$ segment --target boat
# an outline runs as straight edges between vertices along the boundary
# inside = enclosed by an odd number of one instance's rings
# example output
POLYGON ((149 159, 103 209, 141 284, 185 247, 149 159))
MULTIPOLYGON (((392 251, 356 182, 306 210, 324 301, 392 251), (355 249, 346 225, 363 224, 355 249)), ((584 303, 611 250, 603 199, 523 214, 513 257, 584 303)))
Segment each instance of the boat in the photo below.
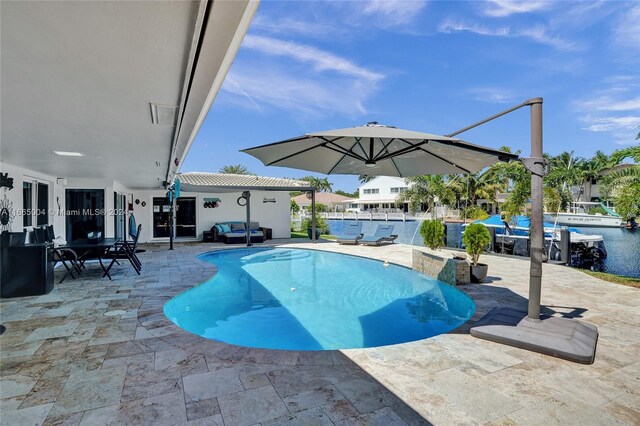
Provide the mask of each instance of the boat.
POLYGON ((571 211, 567 212, 548 213, 544 213, 545 220, 561 225, 568 226, 593 227, 619 227, 623 225, 623 221, 618 214, 603 203, 593 202, 573 202, 571 211), (587 209, 600 206, 608 214, 589 214, 587 209))
MULTIPOLYGON (((544 222, 544 250, 548 260, 560 261, 562 257, 561 241, 562 231, 568 231, 570 239, 571 264, 581 264, 605 259, 607 255, 603 236, 585 234, 578 229, 572 227, 558 226, 554 223, 544 222)), ((493 215, 486 219, 477 221, 474 223, 482 223, 489 228, 495 229, 496 238, 493 250, 498 253, 522 256, 529 256, 529 245, 530 218, 523 216, 515 216, 508 222, 504 221, 500 215, 493 215)))

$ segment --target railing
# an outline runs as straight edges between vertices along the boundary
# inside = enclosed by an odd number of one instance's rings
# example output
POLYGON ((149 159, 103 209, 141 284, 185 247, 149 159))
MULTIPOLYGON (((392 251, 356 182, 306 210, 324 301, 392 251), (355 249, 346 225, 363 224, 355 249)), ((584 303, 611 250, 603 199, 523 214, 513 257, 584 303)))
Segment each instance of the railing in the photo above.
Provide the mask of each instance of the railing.
MULTIPOLYGON (((435 217, 439 218, 458 219, 460 211, 456 210, 452 210, 445 207, 438 207, 436 216, 431 212, 420 212, 412 214, 400 212, 377 212, 373 211, 357 212, 324 212, 318 213, 318 216, 330 220, 350 220, 381 221, 394 221, 421 220, 432 219, 435 217)), ((291 221, 299 224, 303 219, 311 215, 304 211, 297 215, 292 215, 291 221)))

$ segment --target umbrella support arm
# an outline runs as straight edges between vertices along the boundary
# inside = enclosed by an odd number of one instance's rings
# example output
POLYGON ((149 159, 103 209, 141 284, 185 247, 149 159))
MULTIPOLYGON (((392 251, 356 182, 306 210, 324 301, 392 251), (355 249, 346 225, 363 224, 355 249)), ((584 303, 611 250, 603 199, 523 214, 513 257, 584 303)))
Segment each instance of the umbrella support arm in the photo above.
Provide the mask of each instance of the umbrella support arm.
POLYGON ((545 171, 543 156, 542 98, 531 98, 520 104, 496 114, 488 118, 465 127, 445 136, 450 137, 455 136, 526 106, 531 106, 531 156, 534 161, 524 162, 526 167, 528 163, 534 163, 535 171, 527 167, 531 172, 531 221, 530 236, 531 248, 529 288, 528 319, 536 321, 540 320, 541 287, 544 238, 543 231, 543 178, 545 171))

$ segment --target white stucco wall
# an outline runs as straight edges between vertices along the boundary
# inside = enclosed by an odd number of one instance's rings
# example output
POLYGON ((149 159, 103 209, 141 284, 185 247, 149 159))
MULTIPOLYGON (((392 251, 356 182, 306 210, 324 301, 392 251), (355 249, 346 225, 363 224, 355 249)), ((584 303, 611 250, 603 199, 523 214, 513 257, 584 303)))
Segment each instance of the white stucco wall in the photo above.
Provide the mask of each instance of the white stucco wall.
MULTIPOLYGON (((114 208, 114 191, 125 195, 128 204, 132 201, 137 224, 143 224, 139 242, 165 241, 169 239, 152 239, 153 207, 153 197, 165 197, 166 190, 138 190, 127 188, 118 182, 101 179, 88 179, 68 178, 66 185, 58 185, 57 177, 42 174, 8 164, 0 162, 0 173, 7 173, 13 180, 13 189, 0 188, 0 199, 3 199, 5 194, 16 212, 21 212, 23 208, 23 182, 36 180, 49 185, 49 223, 54 225, 56 235, 65 236, 66 232, 64 211, 65 205, 65 189, 101 189, 105 191, 105 210, 107 214, 105 221, 105 236, 110 237, 114 236, 114 220, 110 213, 114 208), (60 204, 62 214, 58 215, 57 200, 60 204), (142 208, 142 201, 146 201, 146 206, 142 208), (135 199, 141 202, 135 205, 135 199)), ((196 193, 182 192, 181 197, 196 197, 196 225, 197 239, 201 240, 204 231, 209 230, 216 222, 231 221, 244 221, 246 216, 245 209, 237 204, 237 199, 242 193, 196 193), (204 208, 204 198, 221 198, 218 208, 204 208)), ((290 238, 290 197, 288 192, 251 191, 251 220, 259 222, 261 226, 272 228, 273 238, 290 238), (275 199, 275 203, 263 202, 265 198, 275 199)), ((10 232, 19 232, 23 230, 23 217, 17 213, 10 226, 10 232)))
MULTIPOLYGON (((237 199, 242 193, 206 193, 182 192, 180 197, 196 197, 196 239, 201 240, 204 232, 210 230, 215 223, 227 221, 244 221, 246 217, 245 207, 238 206, 237 199), (220 198, 219 207, 215 208, 204 208, 204 198, 220 198)), ((261 226, 272 228, 273 238, 290 238, 290 198, 288 192, 277 192, 251 191, 251 220, 259 222, 261 226), (276 203, 263 203, 264 198, 275 199, 276 203)), ((142 224, 142 231, 139 242, 162 241, 168 241, 168 238, 153 238, 152 226, 153 222, 153 197, 165 197, 166 191, 153 191, 131 190, 134 201, 134 212, 137 224, 142 224), (142 207, 142 201, 146 201, 146 206, 142 207), (135 204, 136 199, 140 200, 140 204, 135 204)), ((126 200, 131 201, 130 194, 126 200)))
MULTIPOLYGON (((0 199, 4 199, 5 194, 8 200, 13 204, 13 209, 16 213, 10 226, 9 232, 21 232, 23 229, 23 182, 29 182, 38 181, 49 185, 49 203, 48 222, 54 226, 56 234, 60 235, 64 235, 64 215, 57 215, 57 207, 56 200, 59 198, 62 208, 64 208, 64 188, 57 184, 56 177, 36 172, 8 164, 0 162, 0 173, 8 173, 8 177, 13 179, 13 189, 9 190, 4 186, 0 191, 0 199)), ((26 229, 31 230, 32 226, 26 229)))
POLYGON ((379 176, 366 183, 363 184, 358 188, 359 192, 359 198, 364 201, 365 200, 373 202, 377 200, 384 200, 395 199, 399 193, 391 193, 391 187, 408 187, 404 178, 397 177, 379 176), (379 194, 365 194, 364 189, 379 189, 379 194))

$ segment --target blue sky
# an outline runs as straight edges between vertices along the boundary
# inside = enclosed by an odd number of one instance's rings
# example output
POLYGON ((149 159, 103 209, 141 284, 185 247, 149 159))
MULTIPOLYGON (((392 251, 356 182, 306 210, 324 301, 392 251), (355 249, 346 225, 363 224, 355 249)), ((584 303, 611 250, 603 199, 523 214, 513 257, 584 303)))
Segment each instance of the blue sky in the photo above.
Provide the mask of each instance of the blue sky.
MULTIPOLYGON (((275 1, 263 0, 220 92, 185 161, 181 171, 217 171, 226 164, 242 164, 260 176, 301 177, 312 173, 277 167, 265 167, 258 160, 237 150, 290 138, 310 132, 365 124, 370 121, 434 134, 447 134, 538 95, 544 98, 544 151, 554 155, 566 150, 588 158, 598 149, 607 153, 636 143, 640 116, 640 2, 599 1, 520 2, 503 0, 466 2, 460 1, 275 1)), ((459 136, 466 141, 495 148, 505 145, 529 154, 529 109, 522 109, 459 136)), ((355 176, 330 175, 334 188, 352 191, 359 185, 355 176)))

